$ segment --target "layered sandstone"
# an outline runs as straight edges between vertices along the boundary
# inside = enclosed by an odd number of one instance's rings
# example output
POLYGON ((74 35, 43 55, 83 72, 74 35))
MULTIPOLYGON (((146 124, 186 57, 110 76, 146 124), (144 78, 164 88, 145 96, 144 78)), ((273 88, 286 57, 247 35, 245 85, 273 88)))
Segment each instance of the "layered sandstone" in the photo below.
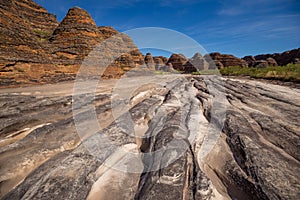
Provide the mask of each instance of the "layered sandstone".
POLYGON ((180 71, 185 71, 185 69, 184 65, 187 63, 188 59, 182 54, 172 54, 169 59, 167 63, 168 64, 172 64, 172 66, 175 70, 180 71))
POLYGON ((239 66, 246 67, 247 65, 247 63, 245 61, 234 56, 229 54, 223 54, 216 52, 214 53, 210 53, 209 55, 214 62, 215 62, 217 67, 220 68, 232 66, 239 66))
MULTIPOLYGON (((0 41, 0 85, 5 86, 10 86, 20 84, 27 84, 48 83, 74 79, 78 71, 81 64, 91 51, 105 40, 113 36, 118 37, 111 41, 110 48, 114 51, 119 51, 120 41, 124 47, 121 51, 130 54, 130 67, 135 67, 144 63, 144 57, 134 44, 131 38, 119 35, 119 32, 110 27, 97 26, 95 22, 88 12, 83 9, 76 7, 70 9, 61 23, 58 23, 55 16, 49 13, 43 8, 31 0, 9 0, 1 2, 0 9, 1 22, 0 29, 1 34, 0 41)), ((126 72, 123 69, 124 66, 128 67, 128 61, 124 60, 121 55, 112 62, 110 67, 103 76, 106 77, 119 77, 126 72)))
POLYGON ((299 59, 300 57, 300 48, 296 49, 295 49, 288 51, 286 51, 282 53, 267 54, 263 54, 255 56, 255 59, 258 60, 267 60, 269 58, 273 58, 278 64, 278 65, 282 66, 286 65, 290 63, 294 63, 297 58, 299 59))
POLYGON ((147 53, 144 60, 147 67, 152 70, 155 70, 155 63, 153 58, 151 54, 152 53, 147 53))
POLYGON ((44 46, 58 24, 58 23, 54 15, 50 14, 42 7, 30 0, 21 0, 19 1, 12 0, 2 1, 0 7, 0 30, 1 34, 0 41, 0 56, 1 66, 18 62, 48 63, 49 52, 46 52, 44 46))
POLYGON ((299 63, 298 61, 300 58, 300 48, 296 49, 294 49, 289 51, 281 52, 283 53, 266 54, 262 54, 254 56, 246 56, 241 59, 245 60, 248 63, 249 67, 257 67, 255 66, 261 67, 274 66, 278 66, 276 65, 282 66, 286 65, 290 63, 298 64, 299 63))
POLYGON ((67 64, 80 64, 83 59, 87 56, 92 49, 94 47, 105 39, 100 33, 96 24, 90 15, 84 10, 80 8, 76 7, 69 10, 67 14, 63 20, 55 30, 50 39, 50 43, 52 44, 54 48, 52 52, 51 52, 56 59, 58 63, 67 64))
POLYGON ((188 61, 185 65, 185 72, 189 73, 196 72, 201 70, 208 69, 208 61, 203 57, 202 56, 200 53, 196 53, 192 58, 188 60, 188 61))

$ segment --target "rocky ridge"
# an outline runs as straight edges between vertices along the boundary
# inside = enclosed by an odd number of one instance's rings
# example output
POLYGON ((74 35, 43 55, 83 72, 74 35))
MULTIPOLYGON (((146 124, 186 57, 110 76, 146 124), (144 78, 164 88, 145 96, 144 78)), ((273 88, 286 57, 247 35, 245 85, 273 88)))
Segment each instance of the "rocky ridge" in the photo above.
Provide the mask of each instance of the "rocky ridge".
MULTIPOLYGON (((2 86, 7 86, 30 83, 48 83, 74 79, 81 64, 88 54, 92 50, 103 41, 114 35, 118 35, 119 32, 110 27, 98 27, 90 15, 83 9, 76 7, 70 9, 61 23, 58 23, 55 16, 49 13, 43 8, 31 0, 9 0, 1 2, 0 9, 1 21, 0 30, 1 34, 0 43, 0 82, 2 86)), ((144 61, 144 57, 136 47, 133 42, 129 37, 120 37, 115 41, 126 43, 131 52, 127 52, 133 57, 134 68, 137 65, 142 65, 144 61)), ((126 72, 120 67, 127 64, 122 62, 122 58, 112 63, 107 71, 103 74, 103 77, 119 77, 126 72)), ((111 48, 117 49, 118 45, 111 42, 111 48)))
POLYGON ((96 24, 89 14, 84 10, 80 8, 76 7, 70 9, 65 17, 59 25, 55 29, 49 40, 54 48, 51 52, 58 62, 65 65, 78 64, 80 65, 82 60, 87 56, 92 49, 104 39, 96 24))
POLYGON ((298 199, 299 195, 299 116, 299 93, 298 89, 256 81, 226 78, 215 76, 138 76, 133 82, 131 76, 122 80, 125 84, 120 84, 118 96, 114 95, 115 103, 111 103, 115 83, 110 80, 105 80, 98 89, 92 101, 88 89, 89 85, 83 85, 81 94, 72 98, 73 84, 65 83, 28 88, 2 89, 0 97, 3 111, 0 115, 0 178, 1 182, 0 198, 5 199, 97 199, 247 199, 298 199), (138 89, 127 99, 129 104, 128 113, 112 114, 117 110, 123 110, 122 102, 127 101, 121 97, 137 85, 138 89), (89 104, 93 106, 101 127, 93 127, 89 104), (160 159, 150 155, 161 151, 160 159), (79 127, 84 128, 84 134, 77 133, 79 127), (129 152, 135 152, 137 156, 126 156, 129 152), (153 170, 158 167, 169 162, 168 166, 153 170), (105 137, 110 139, 113 143, 105 143, 105 137), (208 143, 212 139, 216 141, 216 145, 208 143))
POLYGON ((200 70, 213 69, 217 68, 221 69, 225 67, 235 66, 264 68, 270 66, 276 67, 277 66, 283 66, 289 64, 289 63, 298 64, 300 63, 300 47, 299 49, 295 49, 281 53, 269 54, 265 54, 254 56, 246 56, 242 58, 238 58, 232 55, 228 54, 222 54, 217 52, 206 54, 202 56, 200 53, 196 53, 192 58, 188 59, 184 55, 178 54, 172 54, 167 62, 172 64, 176 70, 188 73, 196 72, 200 70))
POLYGON ((167 65, 170 64, 172 64, 172 66, 175 70, 184 72, 185 70, 185 64, 187 63, 188 59, 182 54, 172 54, 168 60, 167 65))
POLYGON ((254 55, 255 60, 267 60, 270 58, 275 60, 278 65, 282 66, 286 65, 290 63, 298 63, 299 65, 300 53, 300 48, 296 49, 295 49, 288 51, 286 51, 281 53, 267 54, 263 54, 255 56, 254 55))

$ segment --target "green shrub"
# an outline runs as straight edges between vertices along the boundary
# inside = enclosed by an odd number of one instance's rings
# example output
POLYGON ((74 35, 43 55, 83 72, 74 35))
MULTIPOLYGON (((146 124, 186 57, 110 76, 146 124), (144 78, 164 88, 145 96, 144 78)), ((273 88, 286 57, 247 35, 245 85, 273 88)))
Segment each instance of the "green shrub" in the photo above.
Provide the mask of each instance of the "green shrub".
POLYGON ((43 41, 47 41, 45 40, 48 39, 51 35, 51 33, 46 31, 43 31, 39 29, 34 29, 33 32, 37 35, 39 35, 37 36, 41 39, 42 43, 43 41))
POLYGON ((221 75, 232 76, 249 76, 253 78, 259 78, 270 79, 286 81, 300 82, 300 64, 289 64, 285 66, 272 67, 260 68, 250 68, 237 66, 227 67, 220 70, 221 75))

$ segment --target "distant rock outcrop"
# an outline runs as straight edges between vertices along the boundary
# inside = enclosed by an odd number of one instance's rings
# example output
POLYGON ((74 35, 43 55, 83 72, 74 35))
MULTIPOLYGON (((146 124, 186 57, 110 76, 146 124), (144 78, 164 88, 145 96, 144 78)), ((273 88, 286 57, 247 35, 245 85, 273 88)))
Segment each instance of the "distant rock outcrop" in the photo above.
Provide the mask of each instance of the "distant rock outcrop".
POLYGON ((243 58, 242 59, 246 61, 249 65, 251 67, 256 65, 254 64, 258 61, 261 62, 261 60, 267 61, 269 66, 278 66, 276 65, 282 66, 286 65, 290 63, 297 63, 297 58, 299 61, 300 57, 300 48, 296 49, 295 49, 288 51, 286 51, 282 53, 266 54, 257 55, 253 57, 254 56, 247 56, 243 58), (252 58, 251 59, 251 60, 248 59, 252 58))
POLYGON ((154 56, 153 58, 155 65, 155 70, 159 70, 167 64, 168 60, 168 58, 161 56, 154 56))
POLYGON ((155 63, 153 58, 151 54, 152 53, 147 53, 144 59, 145 63, 149 70, 150 69, 151 70, 155 70, 155 63))
POLYGON ((300 58, 294 58, 293 60, 293 64, 300 64, 300 58))
POLYGON ((218 52, 214 52, 216 53, 210 53, 209 55, 219 69, 224 67, 235 66, 239 66, 246 67, 248 66, 246 62, 247 61, 245 61, 234 56, 229 54, 222 54, 218 52))
POLYGON ((167 63, 167 64, 160 66, 159 70, 166 72, 174 72, 175 74, 176 70, 173 68, 172 63, 167 63))
POLYGON ((155 63, 158 64, 167 64, 168 60, 169 59, 163 56, 154 56, 153 58, 155 63))
POLYGON ((185 71, 185 64, 186 64, 188 60, 184 55, 180 54, 172 54, 167 63, 168 64, 170 64, 171 63, 173 68, 178 71, 185 71))
POLYGON ((256 58, 255 60, 254 56, 246 56, 242 58, 242 59, 246 61, 248 65, 248 67, 254 67, 256 62, 256 58))
POLYGON ((208 69, 208 63, 205 59, 200 53, 196 53, 191 59, 189 59, 185 65, 185 72, 188 73, 196 72, 200 70, 208 69))
POLYGON ((263 68, 271 66, 274 67, 278 66, 278 65, 275 59, 271 58, 267 58, 266 60, 254 60, 254 64, 250 66, 252 67, 263 68))
POLYGON ((259 68, 264 68, 268 67, 268 62, 265 60, 256 60, 255 63, 254 67, 259 68))
POLYGON ((278 65, 275 59, 274 59, 270 57, 271 58, 267 58, 266 61, 267 61, 269 66, 274 66, 272 67, 278 66, 278 65))

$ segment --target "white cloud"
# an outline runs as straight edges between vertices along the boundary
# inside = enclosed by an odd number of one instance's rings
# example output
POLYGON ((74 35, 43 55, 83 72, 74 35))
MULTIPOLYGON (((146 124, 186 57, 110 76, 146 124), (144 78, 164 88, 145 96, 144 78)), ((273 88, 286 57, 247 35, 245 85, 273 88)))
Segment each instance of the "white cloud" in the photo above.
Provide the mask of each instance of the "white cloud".
POLYGON ((273 12, 277 10, 281 10, 282 9, 290 3, 294 1, 295 0, 255 0, 251 1, 247 0, 225 0, 221 1, 221 8, 218 12, 217 14, 225 16, 236 16, 244 14, 257 13, 262 13, 273 12))

